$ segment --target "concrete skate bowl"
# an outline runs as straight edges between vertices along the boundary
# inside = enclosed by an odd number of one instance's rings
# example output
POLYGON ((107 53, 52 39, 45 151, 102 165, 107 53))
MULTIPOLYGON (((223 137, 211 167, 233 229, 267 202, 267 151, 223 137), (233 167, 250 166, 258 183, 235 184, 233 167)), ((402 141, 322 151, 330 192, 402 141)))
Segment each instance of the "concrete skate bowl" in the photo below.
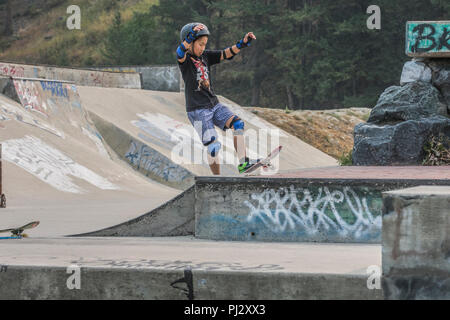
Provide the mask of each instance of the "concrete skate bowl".
MULTIPOLYGON (((166 183, 174 183, 184 187, 185 173, 180 167, 193 174, 186 179, 190 183, 195 175, 210 176, 211 172, 206 164, 193 164, 178 158, 171 152, 179 140, 192 145, 203 153, 204 149, 186 116, 183 94, 178 93, 150 91, 85 87, 79 87, 82 102, 88 111, 96 126, 108 144, 122 160, 126 161, 137 170, 155 180, 162 180, 166 183), (151 167, 154 162, 166 164, 165 170, 158 171, 151 167), (105 97, 101 101, 95 97, 105 97), (158 156, 158 162, 153 158, 158 156), (175 170, 182 174, 177 174, 175 170)), ((195 195, 195 187, 189 187, 183 193, 154 210, 137 218, 112 227, 88 233, 79 234, 75 236, 161 236, 193 234, 195 219, 194 211, 195 195)), ((220 101, 225 103, 245 121, 249 131, 258 132, 259 129, 274 131, 277 135, 269 133, 267 137, 261 136, 270 142, 283 145, 285 148, 280 156, 279 164, 284 168, 314 167, 320 165, 335 165, 336 161, 332 158, 292 136, 276 128, 221 96, 220 101)), ((222 136, 226 157, 233 158, 234 149, 231 137, 222 136)), ((237 176, 234 164, 223 166, 223 171, 229 176, 237 176)), ((258 143, 254 149, 249 148, 254 157, 263 148, 258 143)))
POLYGON ((41 221, 40 226, 29 233, 33 236, 59 236, 96 230, 120 223, 137 217, 159 206, 180 193, 179 189, 174 189, 146 178, 118 159, 103 139, 81 104, 77 88, 74 84, 60 81, 25 79, 0 78, 0 116, 0 142, 2 146, 3 191, 7 198, 7 207, 2 209, 1 228, 15 227, 37 220, 41 221))
MULTIPOLYGON (((174 138, 184 139, 198 150, 202 147, 185 114, 184 97, 177 93, 144 91, 140 90, 79 87, 70 82, 19 78, 3 78, 0 88, 7 96, 2 96, 2 130, 1 140, 4 145, 5 190, 9 204, 4 216, 6 227, 20 224, 24 221, 41 220, 41 226, 32 234, 39 236, 77 234, 87 234, 92 230, 107 230, 109 235, 184 235, 193 233, 194 217, 192 203, 194 176, 211 174, 208 165, 176 162, 172 153, 173 145, 168 144, 174 138), (111 225, 130 230, 117 232, 117 228, 111 225)), ((284 168, 310 167, 336 164, 335 160, 297 139, 281 131, 276 136, 278 142, 286 147, 280 157, 280 165, 284 168), (309 156, 300 158, 300 152, 309 156)), ((238 114, 247 124, 248 131, 260 129, 276 129, 223 97, 219 98, 238 114)), ((223 136, 224 152, 230 158, 235 158, 231 137, 223 136)), ((261 151, 266 152, 257 141, 256 147, 249 146, 250 156, 256 157, 261 151)), ((236 163, 223 166, 222 172, 236 175, 236 163)), ((267 141, 272 142, 270 132, 267 141)))

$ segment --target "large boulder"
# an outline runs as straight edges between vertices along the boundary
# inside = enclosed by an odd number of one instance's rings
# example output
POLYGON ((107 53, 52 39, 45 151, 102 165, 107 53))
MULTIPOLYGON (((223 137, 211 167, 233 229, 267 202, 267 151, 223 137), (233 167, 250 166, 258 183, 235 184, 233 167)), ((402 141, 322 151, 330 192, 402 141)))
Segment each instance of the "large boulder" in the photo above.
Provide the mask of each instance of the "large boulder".
POLYGON ((450 59, 442 59, 440 60, 432 61, 429 65, 432 71, 432 84, 439 90, 442 95, 444 99, 448 109, 448 113, 450 114, 450 59))
POLYGON ((376 105, 372 110, 369 118, 367 122, 381 124, 402 121, 415 120, 436 115, 440 115, 447 116, 447 106, 439 92, 431 83, 421 81, 409 82, 403 86, 392 86, 387 88, 381 95, 376 105))
POLYGON ((380 125, 368 123, 362 123, 355 126, 354 132, 353 165, 420 165, 425 157, 424 147, 431 137, 442 134, 450 139, 450 118, 439 116, 429 117, 418 120, 410 120, 391 125, 380 125))

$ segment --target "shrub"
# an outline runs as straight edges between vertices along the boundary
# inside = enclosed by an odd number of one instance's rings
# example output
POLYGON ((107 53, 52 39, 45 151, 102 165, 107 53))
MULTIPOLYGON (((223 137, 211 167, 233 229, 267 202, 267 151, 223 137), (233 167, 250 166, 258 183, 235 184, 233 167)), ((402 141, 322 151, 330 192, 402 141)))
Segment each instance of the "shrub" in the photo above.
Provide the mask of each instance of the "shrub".
POLYGON ((449 148, 450 144, 450 139, 445 136, 441 134, 438 136, 432 136, 426 144, 424 145, 425 157, 422 163, 424 165, 434 166, 445 165, 450 165, 450 152, 449 148))
POLYGON ((338 159, 339 165, 344 166, 351 166, 353 164, 352 159, 352 150, 348 151, 350 152, 346 152, 342 153, 341 157, 338 159))

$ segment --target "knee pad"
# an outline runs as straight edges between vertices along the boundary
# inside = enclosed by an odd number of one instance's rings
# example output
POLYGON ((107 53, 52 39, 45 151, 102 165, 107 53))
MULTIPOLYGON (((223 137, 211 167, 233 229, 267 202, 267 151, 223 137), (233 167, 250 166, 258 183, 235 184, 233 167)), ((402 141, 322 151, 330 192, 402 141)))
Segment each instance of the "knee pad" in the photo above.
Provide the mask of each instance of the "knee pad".
POLYGON ((218 153, 221 148, 221 143, 218 141, 214 141, 208 145, 208 152, 211 156, 212 157, 216 157, 218 153))
POLYGON ((244 122, 240 119, 237 120, 232 122, 232 123, 234 130, 234 135, 243 135, 244 133, 244 122))

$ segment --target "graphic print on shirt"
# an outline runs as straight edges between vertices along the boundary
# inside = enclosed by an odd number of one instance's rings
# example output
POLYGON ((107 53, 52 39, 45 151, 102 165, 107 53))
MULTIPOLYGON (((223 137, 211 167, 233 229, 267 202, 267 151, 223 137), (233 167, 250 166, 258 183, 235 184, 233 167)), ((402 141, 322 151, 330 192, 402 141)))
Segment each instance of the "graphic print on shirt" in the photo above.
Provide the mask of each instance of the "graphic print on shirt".
POLYGON ((197 60, 191 57, 191 59, 193 63, 196 68, 197 74, 198 87, 197 91, 200 91, 202 87, 207 90, 210 91, 210 84, 208 70, 205 63, 201 60, 197 60))

